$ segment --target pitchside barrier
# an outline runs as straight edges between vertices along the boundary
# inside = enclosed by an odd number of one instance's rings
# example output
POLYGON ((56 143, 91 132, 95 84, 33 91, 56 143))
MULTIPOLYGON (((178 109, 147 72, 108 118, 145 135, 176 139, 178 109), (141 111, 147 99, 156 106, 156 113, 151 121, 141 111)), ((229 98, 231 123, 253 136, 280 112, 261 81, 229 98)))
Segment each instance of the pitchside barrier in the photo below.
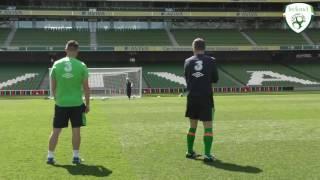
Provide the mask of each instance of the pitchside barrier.
MULTIPOLYGON (((285 87, 272 86, 268 87, 230 87, 220 88, 222 87, 217 88, 213 88, 213 91, 217 93, 239 93, 258 92, 274 92, 289 91, 293 91, 294 89, 294 87, 285 87)), ((187 89, 183 88, 146 88, 144 89, 143 90, 143 94, 176 94, 185 93, 187 89)))
POLYGON ((0 90, 0 96, 48 96, 49 94, 49 90, 0 90))
MULTIPOLYGON (((213 91, 217 93, 240 93, 261 92, 273 92, 292 91, 296 89, 293 87, 281 87, 271 86, 269 87, 242 87, 230 88, 232 87, 226 88, 213 88, 213 91)), ((49 90, 0 90, 0 96, 47 96, 51 95, 49 90)), ((142 90, 143 94, 178 94, 185 93, 187 89, 183 88, 145 88, 142 90)), ((112 89, 110 93, 114 92, 116 96, 117 95, 119 94, 120 89, 112 89)))
MULTIPOLYGON (((81 46, 79 50, 86 52, 106 52, 104 51, 113 52, 189 52, 193 49, 189 46, 101 46, 94 48, 89 47, 91 46, 81 46)), ((285 45, 279 46, 281 45, 265 46, 261 45, 255 46, 207 46, 207 51, 238 51, 243 52, 250 51, 248 52, 255 51, 271 51, 269 52, 276 51, 283 51, 304 50, 302 51, 311 50, 320 50, 320 45, 306 45, 300 44, 302 45, 290 45, 292 46, 285 45)), ((0 47, 0 51, 15 52, 23 52, 28 51, 32 52, 34 51, 41 52, 63 51, 65 46, 10 46, 8 47, 0 47)))

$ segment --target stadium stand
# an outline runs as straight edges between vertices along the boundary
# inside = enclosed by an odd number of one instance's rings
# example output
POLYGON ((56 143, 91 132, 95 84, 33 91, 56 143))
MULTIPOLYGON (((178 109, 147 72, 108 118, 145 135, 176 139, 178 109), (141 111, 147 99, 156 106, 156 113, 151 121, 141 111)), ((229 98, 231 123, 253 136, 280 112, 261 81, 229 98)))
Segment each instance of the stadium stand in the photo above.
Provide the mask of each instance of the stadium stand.
POLYGON ((171 45, 171 43, 165 31, 163 30, 109 30, 103 31, 105 30, 101 30, 97 32, 97 41, 98 45, 103 46, 121 46, 125 45, 132 46, 142 46, 155 45, 159 46, 164 45, 171 45))
POLYGON ((319 45, 320 43, 320 30, 316 29, 311 29, 306 31, 307 34, 315 44, 319 45))
POLYGON ((170 79, 166 79, 155 74, 156 73, 168 73, 173 74, 178 76, 182 76, 183 74, 183 65, 175 64, 160 64, 158 65, 144 65, 143 68, 143 74, 147 84, 149 87, 160 88, 174 88, 180 87, 178 88, 184 87, 184 85, 176 82, 174 82, 174 79, 168 80, 170 79))
MULTIPOLYGON (((288 76, 290 76, 302 79, 308 81, 317 82, 317 80, 309 76, 300 73, 283 65, 274 63, 265 63, 261 62, 257 63, 245 63, 241 62, 243 63, 233 63, 223 64, 219 67, 222 69, 235 79, 239 81, 244 84, 248 83, 251 75, 249 71, 271 71, 274 73, 282 74, 288 76)), ((261 85, 266 86, 283 86, 296 87, 309 86, 309 85, 293 82, 287 81, 279 82, 281 81, 278 81, 274 82, 265 82, 261 85)), ((310 84, 310 86, 315 86, 314 84, 310 84)), ((267 78, 269 77, 264 77, 267 78)))
MULTIPOLYGON (((168 36, 165 30, 98 30, 97 35, 97 44, 100 46, 170 46, 172 45, 168 36)), ((68 38, 78 40, 82 46, 90 46, 90 36, 88 30, 55 30, 33 29, 18 29, 10 46, 63 46, 68 38)), ((222 29, 218 30, 206 29, 172 29, 171 31, 179 45, 184 46, 189 46, 196 37, 200 37, 204 38, 209 46, 251 46, 250 42, 236 29, 222 29)), ((245 31, 251 39, 255 41, 259 45, 305 45, 309 43, 300 35, 290 31, 276 29, 270 30, 261 29, 259 30, 247 30, 245 31)), ((311 30, 306 31, 308 35, 316 44, 320 44, 320 36, 317 30, 311 30)), ((8 29, 0 29, 0 44, 3 44, 10 30, 8 29)))
POLYGON ((2 28, 0 30, 0 47, 3 45, 6 40, 7 37, 10 31, 10 29, 6 29, 2 28))
MULTIPOLYGON (((143 75, 148 87, 157 88, 171 88, 184 87, 183 66, 182 64, 161 64, 157 65, 144 65, 143 68, 143 75)), ((232 80, 224 73, 219 70, 220 81, 216 84, 212 85, 215 87, 238 87, 239 85, 240 84, 234 82, 234 80, 232 80)))
MULTIPOLYGON (((142 88, 183 88, 184 79, 183 74, 183 63, 179 64, 175 63, 160 63, 156 64, 142 64, 137 66, 142 67, 143 71, 143 75, 142 88), (159 76, 158 73, 162 73, 162 77, 159 76), (174 82, 178 81, 181 83, 174 82)), ((232 79, 226 74, 219 69, 218 68, 220 81, 212 86, 217 87, 240 87, 242 83, 236 82, 238 81, 232 79)), ((130 67, 130 64, 112 64, 108 63, 106 64, 91 64, 87 67, 92 68, 104 68, 125 67, 130 67)))
POLYGON ((269 30, 246 30, 246 33, 259 45, 304 45, 309 43, 299 34, 292 32, 294 31, 290 31, 275 29, 269 30))
POLYGON ((67 40, 73 39, 78 41, 80 45, 85 46, 89 46, 90 40, 89 32, 87 31, 65 30, 53 30, 33 29, 18 29, 13 40, 11 44, 13 46, 64 46, 67 40))
POLYGON ((312 63, 292 63, 288 64, 288 67, 293 69, 305 75, 317 80, 318 81, 320 81, 320 64, 315 62, 310 62, 312 63))
MULTIPOLYGON (((183 56, 188 56, 192 41, 197 37, 205 38, 208 46, 232 46, 225 48, 213 48, 219 55, 219 67, 220 81, 213 87, 241 87, 246 86, 251 76, 247 71, 267 71, 307 80, 311 82, 319 82, 319 62, 313 63, 294 64, 295 56, 300 51, 304 51, 310 55, 312 59, 319 59, 318 46, 312 46, 309 38, 316 44, 320 46, 319 19, 315 18, 310 27, 319 29, 309 29, 304 32, 309 36, 294 33, 285 24, 281 14, 286 3, 258 3, 254 2, 224 3, 214 1, 205 3, 185 1, 177 3, 176 1, 154 3, 128 2, 98 1, 83 3, 87 1, 41 1, 41 8, 39 1, 25 2, 2 1, 0 5, 2 10, 0 26, 0 47, 7 40, 5 47, 0 48, 4 62, 0 68, 0 89, 46 89, 49 81, 47 68, 42 67, 36 63, 44 63, 51 64, 53 59, 60 57, 63 53, 63 47, 67 40, 74 39, 79 41, 82 50, 81 55, 91 64, 97 63, 100 65, 88 66, 101 68, 108 67, 119 67, 121 63, 127 63, 122 66, 143 66, 143 88, 182 88, 186 85, 183 76, 183 56), (33 63, 22 68, 19 64, 6 65, 15 61, 33 63), (264 63, 271 58, 283 62, 291 62, 288 64, 277 64, 276 62, 264 63), (105 46, 135 46, 131 48, 127 47, 102 47, 105 46), (142 11, 136 14, 128 12, 133 10, 142 11), (151 14, 145 11, 161 11, 151 14), (258 47, 272 45, 282 47, 258 47), (70 13, 69 9, 78 10, 70 13), (114 13, 109 10, 115 10, 120 12, 114 13), (198 13, 188 13, 196 10, 198 13), (153 46, 166 46, 156 48, 153 46), (226 16, 220 16, 226 12, 226 16), (152 47, 146 48, 138 46, 152 47), (247 48, 242 46, 252 46, 247 48), (247 63, 253 61, 257 63, 247 63), (266 13, 260 12, 271 11, 266 13)), ((262 86, 307 86, 300 83, 284 82, 267 82, 262 86)), ((318 4, 314 3, 319 8, 318 4)))
POLYGON ((42 65, 32 64, 34 65, 17 65, 11 64, 7 65, 3 64, 0 67, 0 90, 29 90, 38 89, 47 71, 46 67, 42 65))
MULTIPOLYGON (((299 63, 281 64, 257 62, 257 63, 240 62, 238 63, 224 63, 219 65, 219 82, 212 87, 241 87, 246 86, 249 81, 251 76, 248 71, 270 71, 276 73, 294 77, 313 82, 320 82, 320 63, 299 63)), ((0 68, 0 90, 16 90, 39 89, 42 82, 47 73, 47 67, 37 64, 22 66, 12 65, 2 65, 0 68)), ((183 65, 176 63, 159 63, 157 64, 146 64, 140 65, 143 69, 143 88, 185 88, 185 83, 183 75, 183 65)), ((308 85, 286 81, 284 82, 277 81, 275 82, 264 82, 261 86, 302 87, 319 87, 320 84, 312 84, 308 85)), ((89 68, 96 67, 110 68, 115 67, 127 67, 130 65, 116 65, 108 64, 104 65, 98 64, 100 65, 90 65, 89 68)))
POLYGON ((190 46, 190 44, 195 38, 200 37, 205 39, 207 43, 207 45, 250 45, 250 41, 249 43, 241 34, 238 30, 232 29, 227 30, 227 29, 220 30, 206 29, 199 30, 199 29, 182 29, 178 30, 172 30, 173 33, 176 38, 177 42, 181 45, 186 46, 190 46))
POLYGON ((243 85, 243 84, 230 76, 220 68, 218 70, 219 75, 219 79, 218 83, 213 85, 215 87, 242 87, 243 85))

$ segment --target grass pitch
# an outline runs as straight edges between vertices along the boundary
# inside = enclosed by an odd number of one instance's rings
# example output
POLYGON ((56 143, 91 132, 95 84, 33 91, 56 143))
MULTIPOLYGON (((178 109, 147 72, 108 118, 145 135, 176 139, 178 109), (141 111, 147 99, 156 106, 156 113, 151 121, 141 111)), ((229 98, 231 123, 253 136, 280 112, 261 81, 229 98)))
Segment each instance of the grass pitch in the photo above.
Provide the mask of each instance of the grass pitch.
MULTIPOLYGON (((259 95, 219 96, 215 97, 216 109, 216 115, 214 123, 214 151, 221 163, 205 164, 201 161, 185 159, 186 143, 186 134, 188 127, 188 121, 184 118, 185 98, 173 97, 165 97, 157 98, 149 97, 131 101, 118 99, 105 101, 93 100, 91 110, 87 118, 88 126, 82 129, 82 140, 81 155, 86 160, 85 165, 77 166, 71 165, 72 152, 70 136, 71 132, 70 128, 63 131, 56 151, 57 165, 53 166, 45 164, 47 149, 48 137, 51 130, 53 111, 53 101, 38 99, 0 99, 0 106, 0 161, 0 179, 93 179, 97 178, 108 179, 206 179, 320 179, 320 94, 292 94, 288 95, 259 95)), ((202 125, 199 124, 195 146, 198 152, 203 152, 202 137, 202 125)))

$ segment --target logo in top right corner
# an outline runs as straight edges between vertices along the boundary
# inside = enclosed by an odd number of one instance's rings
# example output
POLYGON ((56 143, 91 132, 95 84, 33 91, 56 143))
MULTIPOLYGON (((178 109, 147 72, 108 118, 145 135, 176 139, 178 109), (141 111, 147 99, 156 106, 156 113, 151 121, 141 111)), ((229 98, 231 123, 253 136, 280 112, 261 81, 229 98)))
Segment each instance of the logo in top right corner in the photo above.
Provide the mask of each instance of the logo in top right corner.
POLYGON ((311 5, 303 3, 295 3, 286 6, 285 13, 283 14, 286 19, 286 21, 288 25, 294 32, 299 33, 303 32, 309 25, 311 23, 312 17, 314 14, 313 8, 311 5))

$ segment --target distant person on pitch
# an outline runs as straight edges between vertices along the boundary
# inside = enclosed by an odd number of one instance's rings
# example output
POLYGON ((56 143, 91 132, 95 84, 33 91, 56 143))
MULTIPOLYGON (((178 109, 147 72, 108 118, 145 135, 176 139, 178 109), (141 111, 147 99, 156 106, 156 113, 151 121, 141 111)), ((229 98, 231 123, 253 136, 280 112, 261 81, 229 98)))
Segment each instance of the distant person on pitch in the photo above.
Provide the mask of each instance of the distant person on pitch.
POLYGON ((73 155, 72 164, 81 164, 82 160, 79 155, 80 143, 81 139, 80 132, 80 127, 85 126, 86 124, 86 120, 85 113, 88 113, 90 109, 90 91, 88 83, 88 71, 87 66, 77 58, 79 47, 78 41, 70 40, 66 45, 65 51, 67 56, 55 62, 50 73, 52 91, 55 101, 55 109, 53 123, 53 130, 50 136, 49 142, 49 146, 47 164, 55 164, 54 153, 58 140, 62 128, 68 127, 69 120, 71 121, 72 129, 72 135, 73 155), (85 99, 85 105, 82 98, 84 93, 85 99))
POLYGON ((131 96, 133 84, 129 78, 126 78, 126 90, 127 96, 129 99, 130 101, 131 97, 131 96))
POLYGON ((203 138, 204 148, 204 162, 212 162, 216 160, 214 156, 211 153, 211 149, 213 141, 213 131, 212 127, 214 114, 214 103, 213 98, 212 83, 217 83, 219 78, 218 77, 218 73, 215 58, 205 55, 205 42, 202 38, 197 38, 192 43, 194 55, 191 57, 185 60, 184 70, 188 93, 187 98, 187 106, 186 115, 184 115, 190 119, 190 127, 187 136, 187 149, 186 158, 194 159, 200 156, 194 151, 193 147, 197 128, 198 120, 202 121, 204 126, 204 134, 203 138))

